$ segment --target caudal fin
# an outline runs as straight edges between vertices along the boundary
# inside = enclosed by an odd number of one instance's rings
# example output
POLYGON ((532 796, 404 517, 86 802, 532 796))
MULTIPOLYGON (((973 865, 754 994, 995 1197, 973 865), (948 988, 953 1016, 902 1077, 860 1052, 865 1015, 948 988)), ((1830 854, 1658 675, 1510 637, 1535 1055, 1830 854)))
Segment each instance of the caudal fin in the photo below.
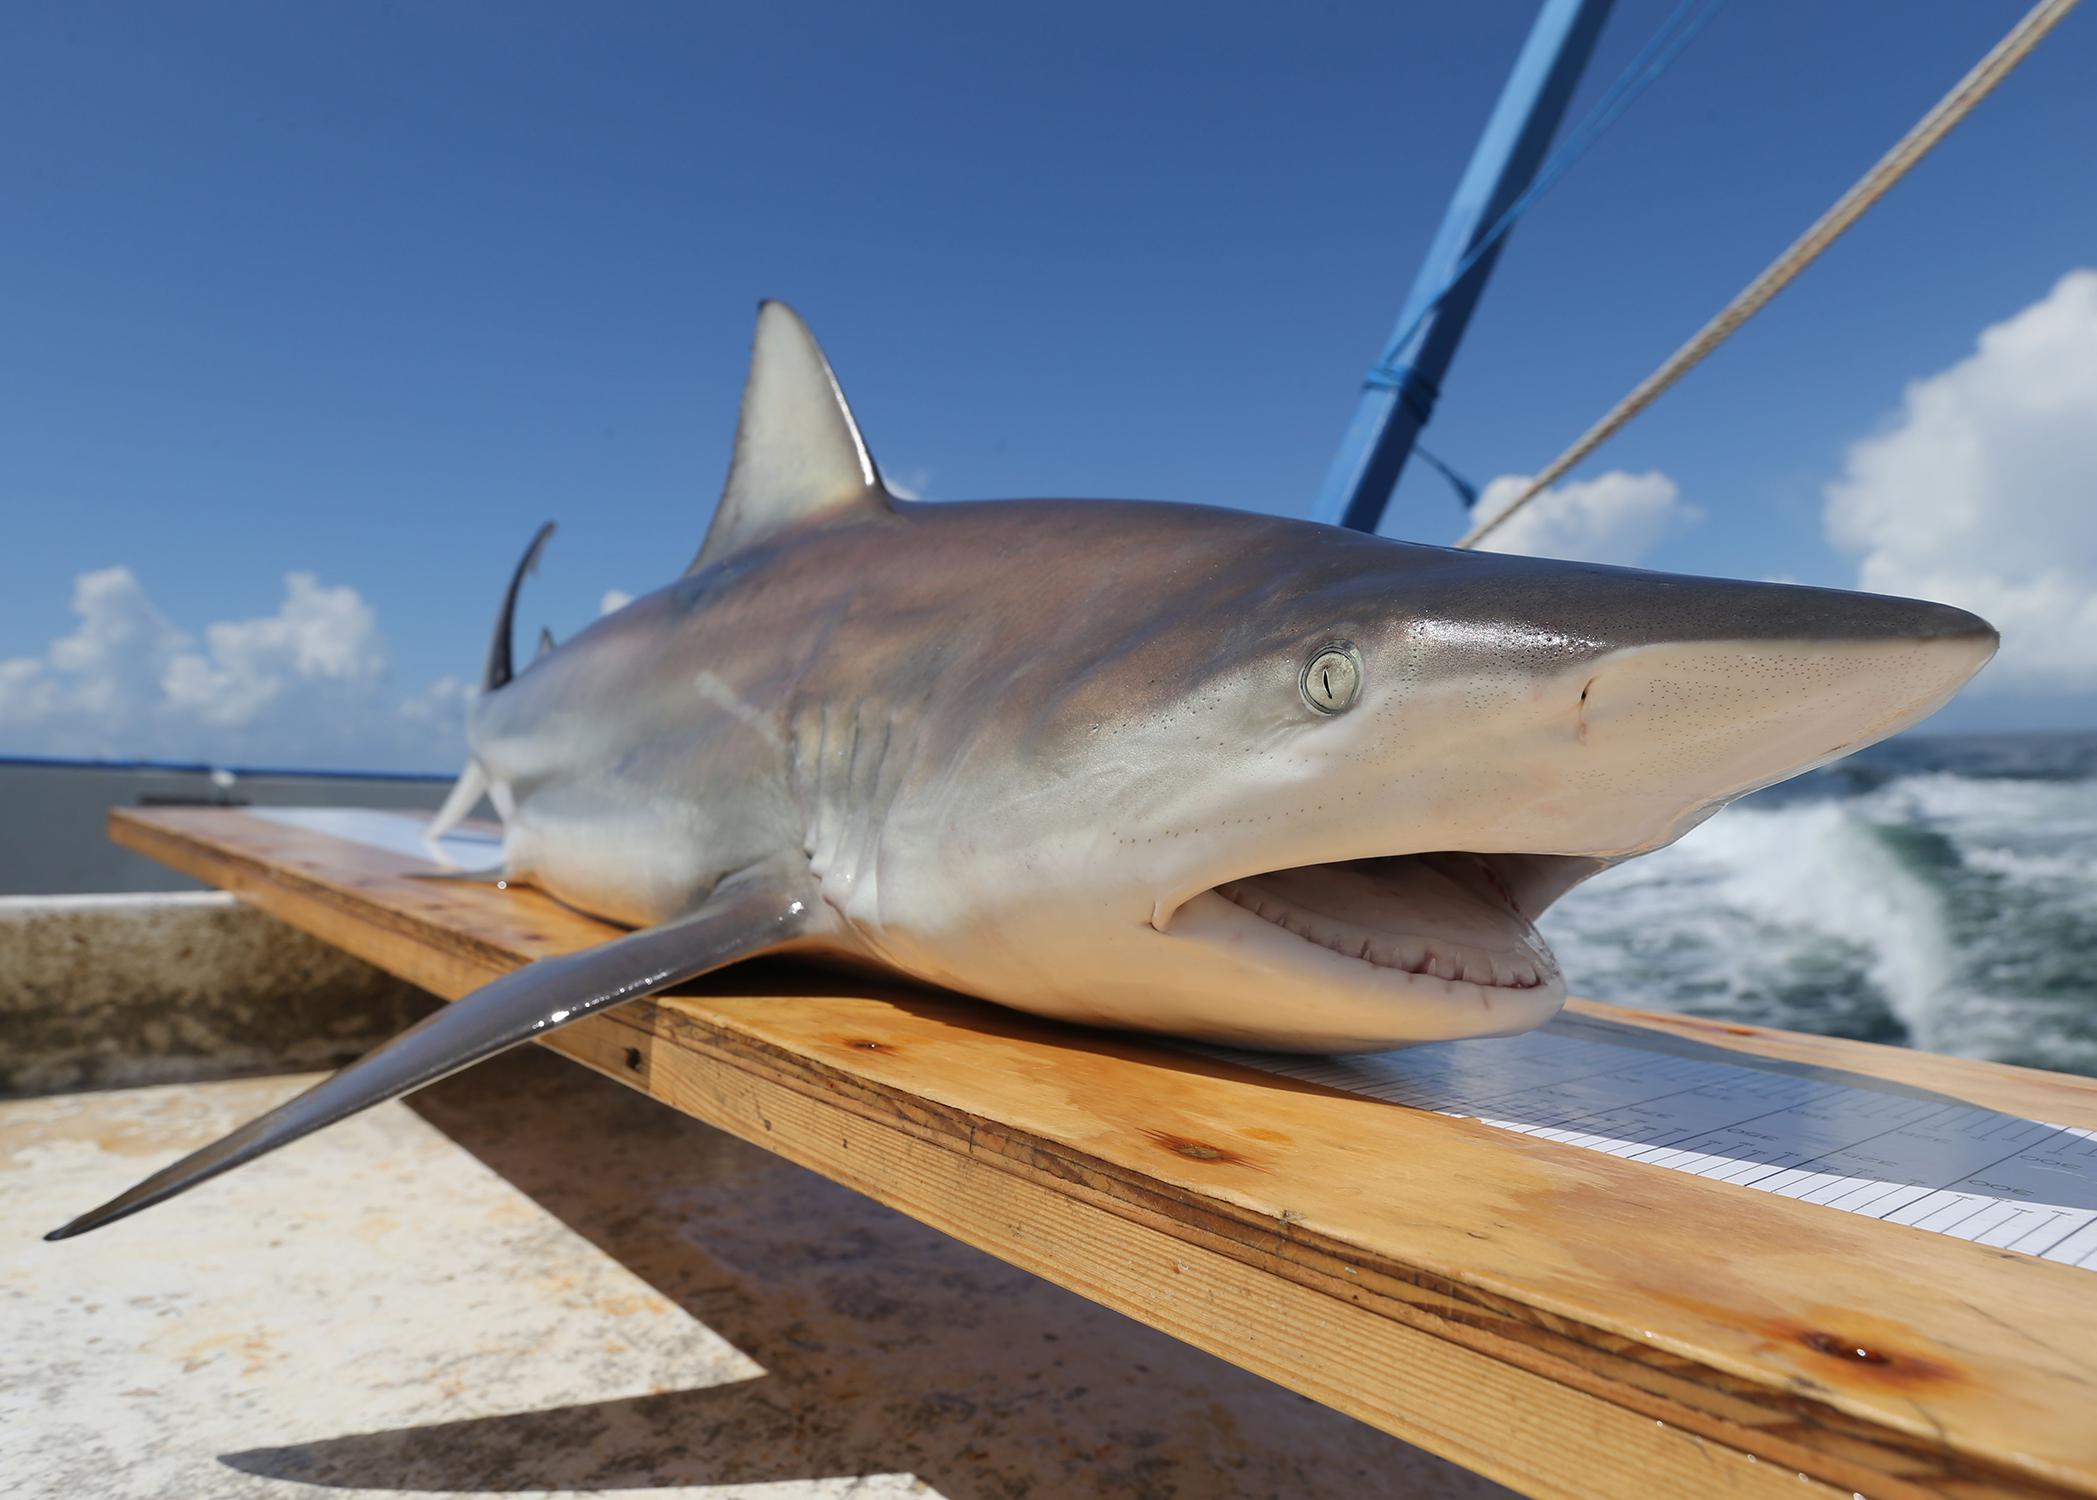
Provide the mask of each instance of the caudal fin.
POLYGON ((524 578, 536 570, 541 552, 555 530, 555 524, 549 521, 538 529, 513 572, 498 615, 483 683, 484 691, 495 691, 508 683, 514 675, 512 645, 514 614, 524 578))

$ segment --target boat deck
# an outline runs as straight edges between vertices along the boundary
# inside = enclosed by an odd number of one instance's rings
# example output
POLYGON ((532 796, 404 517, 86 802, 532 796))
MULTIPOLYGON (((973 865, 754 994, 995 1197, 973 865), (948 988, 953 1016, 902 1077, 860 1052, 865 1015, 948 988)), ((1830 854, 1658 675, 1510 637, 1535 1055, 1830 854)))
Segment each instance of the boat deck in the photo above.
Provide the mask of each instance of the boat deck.
MULTIPOLYGON (((689 993, 620 1009, 549 1038, 552 1049, 1023 1268, 1493 1478, 1533 1494, 2096 1494, 2097 1283, 2087 1269, 1334 1088, 1163 1045, 1036 1022, 962 999, 773 967, 733 971, 689 993)), ((118 812, 116 837, 417 984, 454 998, 522 961, 600 941, 611 930, 530 892, 419 882, 413 856, 230 810, 118 812)), ((1582 1015, 1722 1056, 1792 1064, 2069 1126, 2097 1127, 2097 1084, 2075 1078, 1584 1005, 1582 1015)))

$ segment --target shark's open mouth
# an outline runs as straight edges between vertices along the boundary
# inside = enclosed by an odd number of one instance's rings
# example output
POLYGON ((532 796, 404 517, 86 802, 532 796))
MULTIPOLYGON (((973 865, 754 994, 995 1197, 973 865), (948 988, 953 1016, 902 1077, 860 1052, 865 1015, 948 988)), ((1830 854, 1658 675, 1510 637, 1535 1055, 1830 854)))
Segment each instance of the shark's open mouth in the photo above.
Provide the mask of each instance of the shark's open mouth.
POLYGON ((1311 943, 1372 966, 1495 990, 1527 991, 1563 985, 1555 958, 1533 924, 1533 917, 1579 875, 1572 867, 1587 863, 1544 856, 1434 852, 1286 869, 1234 880, 1215 887, 1216 893, 1240 908, 1311 943))

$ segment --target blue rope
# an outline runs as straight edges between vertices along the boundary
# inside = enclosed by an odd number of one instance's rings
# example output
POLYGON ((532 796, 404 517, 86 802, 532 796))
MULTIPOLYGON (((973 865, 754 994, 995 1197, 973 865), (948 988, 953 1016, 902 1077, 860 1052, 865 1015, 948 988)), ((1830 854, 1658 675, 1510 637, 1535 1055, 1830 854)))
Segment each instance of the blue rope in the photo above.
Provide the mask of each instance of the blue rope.
POLYGON ((1467 510, 1474 509, 1479 497, 1479 488, 1447 463, 1428 450, 1416 440, 1411 451, 1442 475, 1452 487, 1467 510))
MULTIPOLYGON (((1405 349, 1446 297, 1513 226, 1617 120, 1642 91, 1673 63, 1725 0, 1679 0, 1676 8, 1548 160, 1526 187, 1464 257, 1454 272, 1389 347, 1394 351, 1405 349)), ((1370 372, 1368 384, 1400 387, 1405 372, 1380 361, 1370 372)))

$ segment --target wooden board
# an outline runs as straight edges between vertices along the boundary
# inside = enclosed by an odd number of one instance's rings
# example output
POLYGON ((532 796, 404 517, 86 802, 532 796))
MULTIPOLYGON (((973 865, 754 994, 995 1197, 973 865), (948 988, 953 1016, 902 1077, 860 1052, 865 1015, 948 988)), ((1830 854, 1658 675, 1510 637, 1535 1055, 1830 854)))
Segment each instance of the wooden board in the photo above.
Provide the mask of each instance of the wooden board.
MULTIPOLYGON (((771 964, 732 971, 679 996, 639 1003, 563 1031, 547 1044, 681 1110, 760 1144, 1002 1258, 1536 1496, 2097 1494, 2097 1277, 2070 1267, 1219 1063, 1139 1040, 1043 1023, 959 998, 771 964)), ((222 808, 115 811, 112 836, 450 999, 525 961, 600 941, 614 930, 531 892, 413 881, 410 858, 222 808)), ((1583 1011, 1734 1048, 1902 1080, 1986 1106, 2066 1124, 2097 1126, 2097 1085, 2084 1079, 1581 1003, 1583 1011)))

